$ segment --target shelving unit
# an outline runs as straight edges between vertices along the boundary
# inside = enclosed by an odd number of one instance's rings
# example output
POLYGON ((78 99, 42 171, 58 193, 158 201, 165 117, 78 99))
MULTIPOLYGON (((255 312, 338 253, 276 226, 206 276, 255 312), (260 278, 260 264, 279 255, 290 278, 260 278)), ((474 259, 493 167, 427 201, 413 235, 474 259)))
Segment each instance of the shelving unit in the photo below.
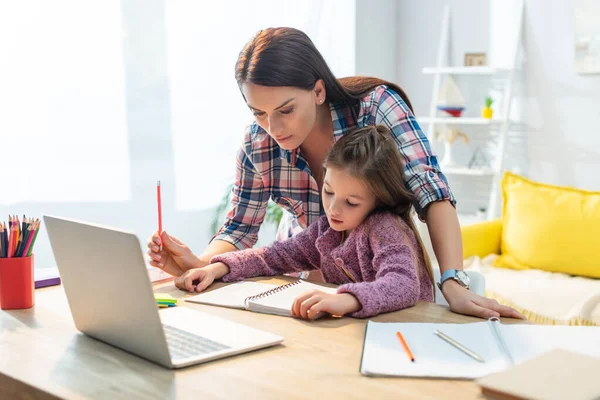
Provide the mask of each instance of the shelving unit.
MULTIPOLYGON (((423 68, 422 73, 425 74, 442 74, 465 75, 494 75, 500 73, 506 73, 511 71, 509 69, 497 68, 486 66, 459 66, 455 67, 445 66, 441 66, 439 67, 427 67, 423 68)), ((448 7, 446 5, 446 10, 448 7)))
POLYGON ((460 175, 481 176, 494 175, 495 171, 490 168, 479 168, 457 167, 447 167, 443 169, 444 174, 449 175, 460 175))
POLYGON ((502 173, 506 146, 509 118, 518 52, 521 39, 521 32, 523 13, 523 1, 520 0, 517 12, 517 30, 515 38, 513 57, 509 64, 511 68, 502 68, 491 66, 451 66, 447 65, 449 43, 450 34, 449 29, 450 8, 446 4, 442 21, 442 27, 437 55, 437 66, 423 68, 422 74, 433 75, 434 80, 430 107, 429 116, 416 119, 422 124, 428 124, 428 135, 431 142, 438 125, 446 126, 451 125, 479 125, 497 128, 499 132, 497 136, 498 144, 494 157, 493 164, 490 168, 448 167, 442 167, 442 173, 449 175, 456 175, 488 177, 492 180, 487 209, 487 218, 491 219, 495 217, 497 205, 500 199, 499 185, 502 173), (446 75, 482 76, 487 75, 504 80, 501 106, 497 111, 494 119, 490 119, 471 117, 440 117, 437 110, 438 94, 440 90, 442 77, 446 75))
POLYGON ((497 117, 490 120, 490 119, 475 117, 419 117, 418 120, 421 123, 447 124, 466 125, 486 125, 499 124, 503 123, 503 119, 501 117, 497 117))

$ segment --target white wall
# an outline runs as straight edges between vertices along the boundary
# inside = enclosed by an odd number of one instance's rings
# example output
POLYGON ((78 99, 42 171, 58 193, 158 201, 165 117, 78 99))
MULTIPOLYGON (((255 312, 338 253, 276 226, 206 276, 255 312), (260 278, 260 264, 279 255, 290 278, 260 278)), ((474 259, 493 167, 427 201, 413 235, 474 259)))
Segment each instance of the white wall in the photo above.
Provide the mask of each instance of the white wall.
POLYGON ((600 190, 600 178, 597 174, 600 170, 600 75, 579 75, 574 72, 574 2, 559 0, 526 0, 525 17, 525 46, 526 52, 525 75, 527 90, 528 125, 530 166, 528 171, 530 178, 553 184, 567 185, 590 190, 600 190))
POLYGON ((356 75, 372 76, 395 82, 397 77, 396 65, 399 39, 397 29, 396 16, 398 0, 356 0, 356 24, 355 31, 356 37, 355 41, 356 51, 356 75))

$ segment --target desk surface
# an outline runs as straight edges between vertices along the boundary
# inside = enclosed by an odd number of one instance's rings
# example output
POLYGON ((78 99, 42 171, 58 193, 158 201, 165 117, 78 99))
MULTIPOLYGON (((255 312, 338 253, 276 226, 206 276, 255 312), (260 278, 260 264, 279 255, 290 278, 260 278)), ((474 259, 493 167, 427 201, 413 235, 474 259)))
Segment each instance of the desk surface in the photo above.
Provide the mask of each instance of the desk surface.
MULTIPOLYGON (((479 398, 479 387, 471 381, 463 381, 391 378, 373 378, 360 375, 359 368, 366 320, 347 318, 327 318, 314 322, 184 302, 183 298, 190 295, 175 288, 171 281, 154 285, 156 292, 167 292, 180 300, 180 306, 188 307, 274 333, 285 337, 282 345, 190 367, 175 371, 169 370, 81 334, 75 328, 62 286, 36 290, 36 306, 29 310, 0 311, 0 398, 88 399, 93 398, 127 399, 138 398, 151 399, 250 398, 416 398, 420 399, 465 398, 479 398)), ((463 323, 481 320, 456 314, 441 306, 421 302, 412 308, 375 317, 374 321, 399 322, 440 322, 463 323)), ((286 277, 264 280, 271 283, 285 283, 286 277)))

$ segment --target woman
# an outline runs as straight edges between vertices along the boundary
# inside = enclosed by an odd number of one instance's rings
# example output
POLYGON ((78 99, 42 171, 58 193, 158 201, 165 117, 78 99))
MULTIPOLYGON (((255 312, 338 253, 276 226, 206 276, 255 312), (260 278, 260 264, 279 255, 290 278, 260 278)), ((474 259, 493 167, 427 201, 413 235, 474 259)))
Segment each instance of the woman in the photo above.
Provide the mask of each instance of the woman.
MULTIPOLYGON (((253 247, 270 198, 290 213, 290 236, 317 220, 324 212, 320 196, 323 180, 323 160, 334 142, 354 127, 383 124, 391 130, 405 165, 404 171, 406 186, 416 197, 415 207, 420 217, 428 226, 434 251, 442 273, 462 269, 462 247, 461 234, 455 207, 455 200, 427 140, 413 116, 411 104, 403 90, 394 84, 376 78, 358 77, 336 79, 312 42, 303 32, 290 28, 270 28, 259 32, 243 49, 236 62, 235 75, 241 92, 256 120, 246 130, 244 143, 238 154, 236 182, 233 189, 232 206, 225 223, 199 258, 184 244, 164 232, 160 236, 156 232, 148 243, 150 264, 178 277, 189 269, 206 266, 213 255, 253 247)), ((448 279, 443 282, 442 291, 452 310, 459 313, 487 318, 494 316, 521 317, 516 311, 470 292, 458 280, 448 279)))

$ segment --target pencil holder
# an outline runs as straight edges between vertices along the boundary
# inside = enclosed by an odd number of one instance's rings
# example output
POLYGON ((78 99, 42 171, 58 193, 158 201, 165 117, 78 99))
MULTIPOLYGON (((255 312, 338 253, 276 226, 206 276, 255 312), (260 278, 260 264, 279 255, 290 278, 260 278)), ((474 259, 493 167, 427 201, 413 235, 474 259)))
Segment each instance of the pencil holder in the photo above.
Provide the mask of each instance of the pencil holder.
POLYGON ((34 257, 32 255, 28 257, 4 258, 0 258, 0 308, 4 310, 15 309, 24 309, 31 308, 34 304, 34 257))

